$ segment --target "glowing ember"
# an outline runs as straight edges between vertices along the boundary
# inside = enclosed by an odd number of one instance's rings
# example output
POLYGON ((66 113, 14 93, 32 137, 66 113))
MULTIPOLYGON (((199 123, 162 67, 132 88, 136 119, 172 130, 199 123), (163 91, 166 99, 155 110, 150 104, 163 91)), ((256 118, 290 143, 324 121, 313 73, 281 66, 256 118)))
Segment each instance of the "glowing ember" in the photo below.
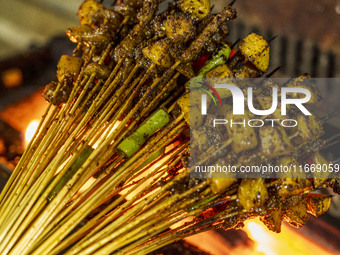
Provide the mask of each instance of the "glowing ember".
POLYGON ((95 149, 98 147, 99 143, 103 141, 107 137, 111 135, 113 131, 117 128, 120 122, 121 121, 117 121, 117 122, 114 123, 116 124, 112 124, 108 126, 108 127, 103 134, 96 143, 92 145, 92 148, 95 149))
POLYGON ((31 141, 38 127, 39 123, 39 121, 38 120, 35 120, 31 121, 26 130, 25 135, 26 145, 31 141))

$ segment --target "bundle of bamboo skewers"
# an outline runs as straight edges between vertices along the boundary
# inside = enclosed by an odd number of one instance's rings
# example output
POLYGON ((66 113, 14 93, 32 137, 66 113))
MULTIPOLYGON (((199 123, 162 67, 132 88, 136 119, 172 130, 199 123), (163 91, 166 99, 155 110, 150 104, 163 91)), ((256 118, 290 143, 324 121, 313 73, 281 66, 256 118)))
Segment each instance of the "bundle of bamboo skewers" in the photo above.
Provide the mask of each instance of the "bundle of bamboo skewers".
MULTIPOLYGON (((283 218, 298 226, 306 222, 307 211, 319 215, 329 208, 330 196, 308 194, 317 188, 331 187, 338 193, 339 185, 338 179, 291 180, 265 179, 191 179, 187 162, 189 155, 189 106, 185 83, 192 77, 224 78, 229 77, 260 77, 268 70, 269 44, 261 36, 252 34, 242 40, 235 56, 230 56, 232 46, 225 39, 228 32, 227 23, 236 18, 236 12, 230 3, 220 14, 211 15, 209 1, 181 0, 169 5, 168 9, 158 14, 159 1, 117 1, 109 9, 94 0, 86 0, 81 6, 78 13, 81 25, 67 30, 67 34, 73 42, 78 43, 73 56, 62 56, 59 62, 57 74, 58 81, 49 83, 43 95, 50 103, 33 138, 0 196, 0 254, 7 254, 112 254, 146 254, 184 237, 213 228, 230 228, 241 227, 244 220, 260 215, 270 229, 279 232, 283 218), (247 46, 254 52, 246 53, 243 49, 247 46), (287 188, 290 184, 295 188, 293 192, 287 188), (295 211, 302 212, 294 218, 295 211), (211 55, 206 63, 201 62, 211 55), (185 222, 174 227, 174 223, 185 222)), ((320 144, 319 149, 325 144, 320 132, 304 139, 304 143, 320 144)), ((224 141, 223 149, 230 148, 235 139, 224 141)), ((312 156, 313 160, 325 160, 314 150, 312 156)), ((209 159, 202 157, 202 162, 209 159)))

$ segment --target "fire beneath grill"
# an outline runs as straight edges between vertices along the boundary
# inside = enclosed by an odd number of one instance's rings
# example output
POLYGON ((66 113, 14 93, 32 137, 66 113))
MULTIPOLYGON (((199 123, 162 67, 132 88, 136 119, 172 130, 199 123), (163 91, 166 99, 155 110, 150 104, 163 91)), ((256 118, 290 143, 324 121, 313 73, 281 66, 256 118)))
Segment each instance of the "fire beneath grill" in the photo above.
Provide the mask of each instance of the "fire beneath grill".
POLYGON ((290 227, 284 224, 282 228, 281 233, 277 234, 270 231, 258 220, 253 220, 245 223, 245 227, 243 229, 247 234, 254 242, 254 252, 249 254, 256 254, 270 255, 293 254, 335 254, 326 247, 323 247, 314 242, 307 237, 300 234, 295 231, 290 227))
POLYGON ((268 230, 259 219, 254 220, 245 221, 245 226, 241 230, 219 231, 210 231, 186 238, 185 241, 208 253, 216 255, 247 255, 276 255, 297 254, 301 255, 308 254, 339 254, 339 250, 331 245, 324 244, 319 244, 310 236, 300 233, 286 223, 282 227, 281 233, 275 233, 268 230), (231 235, 227 234, 231 231, 231 235))

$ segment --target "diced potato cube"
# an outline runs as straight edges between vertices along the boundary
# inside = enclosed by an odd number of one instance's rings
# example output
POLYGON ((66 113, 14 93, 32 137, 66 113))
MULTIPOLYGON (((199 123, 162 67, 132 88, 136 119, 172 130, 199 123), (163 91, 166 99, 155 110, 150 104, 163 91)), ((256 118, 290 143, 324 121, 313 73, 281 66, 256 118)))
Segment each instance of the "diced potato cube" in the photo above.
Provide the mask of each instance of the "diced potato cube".
POLYGON ((305 172, 301 172, 299 167, 299 163, 296 161, 294 157, 282 157, 276 161, 276 165, 280 166, 281 165, 284 167, 288 167, 290 171, 291 172, 284 173, 286 172, 281 172, 277 173, 276 177, 278 178, 282 178, 281 181, 282 182, 281 187, 278 191, 279 196, 284 197, 296 195, 298 195, 305 190, 311 187, 311 182, 306 177, 306 176, 305 172), (295 177, 293 178, 286 178, 288 177, 295 177))
POLYGON ((259 179, 242 179, 240 186, 239 184, 238 193, 238 197, 239 203, 245 208, 243 209, 250 210, 259 207, 264 204, 269 197, 268 192, 263 179, 257 178, 259 179))
POLYGON ((84 34, 85 35, 86 35, 94 33, 94 31, 90 26, 85 24, 86 25, 81 25, 69 28, 70 29, 67 29, 66 33, 69 38, 71 42, 75 43, 79 43, 79 42, 83 41, 84 34))
MULTIPOLYGON (((320 93, 314 83, 312 82, 311 77, 310 75, 306 74, 300 76, 297 78, 293 79, 288 82, 287 87, 295 87, 304 88, 310 91, 311 93, 311 99, 306 103, 309 104, 314 104, 318 102, 320 98, 321 98, 320 93)), ((305 95, 300 93, 292 93, 293 97, 298 98, 305 97, 305 95)))
POLYGON ((307 197, 307 203, 308 212, 317 217, 329 210, 331 202, 331 196, 329 195, 313 193, 309 193, 307 197))
POLYGON ((91 24, 92 20, 92 16, 100 9, 103 9, 104 7, 102 4, 95 0, 85 0, 80 6, 77 15, 82 25, 83 24, 91 24))
POLYGON ((153 62, 161 66, 168 68, 171 66, 172 62, 171 58, 168 52, 170 45, 165 39, 162 39, 146 47, 142 50, 144 56, 148 58, 153 62))
MULTIPOLYGON (((258 96, 258 98, 257 98, 263 110, 267 110, 271 108, 272 106, 272 101, 273 97, 271 96, 258 96)), ((276 119, 281 119, 281 108, 280 104, 278 104, 276 109, 272 114, 273 118, 276 119)))
POLYGON ((177 101, 177 103, 180 107, 184 116, 185 120, 189 126, 190 124, 190 93, 186 93, 180 97, 177 101))
POLYGON ((194 37, 195 33, 195 27, 192 20, 189 16, 182 13, 176 13, 173 15, 168 16, 166 20, 164 22, 164 26, 166 33, 167 37, 173 40, 178 41, 187 41, 194 37))
POLYGON ((279 233, 281 232, 281 228, 283 217, 282 210, 280 207, 279 209, 274 211, 271 213, 260 218, 261 221, 266 225, 268 229, 274 232, 279 233))
POLYGON ((196 147, 196 149, 191 152, 194 156, 195 154, 193 153, 199 153, 199 155, 202 155, 209 147, 208 139, 206 134, 201 130, 197 130, 193 129, 191 133, 191 145, 192 147, 196 147))
POLYGON ((211 79, 216 78, 220 79, 225 78, 230 78, 234 77, 233 72, 226 66, 228 65, 223 64, 218 66, 217 67, 210 71, 206 74, 206 78, 210 78, 211 79))
POLYGON ((298 204, 292 207, 285 212, 284 216, 284 220, 290 224, 291 225, 297 228, 300 228, 307 223, 309 217, 307 211, 307 201, 305 200, 301 200, 298 204))
POLYGON ((299 178, 288 178, 284 179, 281 179, 282 182, 281 187, 278 191, 279 196, 284 197, 292 196, 301 194, 301 192, 302 192, 310 188, 311 188, 312 185, 309 179, 299 178))
POLYGON ((80 71, 82 64, 82 59, 77 57, 65 55, 62 55, 58 63, 57 68, 57 75, 58 81, 62 82, 61 81, 63 76, 71 77, 74 81, 76 80, 80 71))
POLYGON ((269 63, 269 54, 270 48, 268 42, 261 36, 257 34, 253 33, 252 33, 247 36, 239 43, 238 47, 241 52, 248 60, 250 62, 259 70, 265 73, 268 69, 269 63))
POLYGON ((233 178, 210 178, 212 179, 208 179, 210 187, 214 194, 222 193, 226 191, 235 181, 235 179, 233 178))
POLYGON ((210 12, 210 1, 208 0, 179 0, 177 3, 177 5, 183 12, 188 13, 193 17, 198 19, 201 20, 207 16, 210 12))

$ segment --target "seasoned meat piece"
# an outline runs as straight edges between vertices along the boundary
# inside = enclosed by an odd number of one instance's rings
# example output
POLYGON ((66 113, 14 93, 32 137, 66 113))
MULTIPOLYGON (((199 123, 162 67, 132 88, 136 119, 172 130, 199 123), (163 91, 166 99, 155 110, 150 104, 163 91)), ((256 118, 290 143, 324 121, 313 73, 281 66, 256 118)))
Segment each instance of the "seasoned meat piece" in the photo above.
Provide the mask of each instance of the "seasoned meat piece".
POLYGON ((175 13, 175 14, 168 16, 168 17, 164 22, 164 27, 168 38, 177 43, 180 42, 185 42, 190 40, 194 38, 196 29, 190 16, 182 13, 175 13))
POLYGON ((76 26, 68 29, 66 32, 72 42, 77 43, 83 42, 84 44, 88 46, 93 45, 106 45, 112 41, 112 35, 108 29, 107 27, 101 27, 93 29, 88 25, 79 25, 81 26, 76 26))
POLYGON ((211 39, 211 36, 219 29, 219 25, 228 20, 232 20, 232 19, 236 18, 236 11, 230 7, 227 7, 219 14, 214 17, 214 18, 203 30, 184 52, 183 55, 182 59, 185 63, 191 61, 199 56, 203 48, 205 48, 209 43, 211 39))

